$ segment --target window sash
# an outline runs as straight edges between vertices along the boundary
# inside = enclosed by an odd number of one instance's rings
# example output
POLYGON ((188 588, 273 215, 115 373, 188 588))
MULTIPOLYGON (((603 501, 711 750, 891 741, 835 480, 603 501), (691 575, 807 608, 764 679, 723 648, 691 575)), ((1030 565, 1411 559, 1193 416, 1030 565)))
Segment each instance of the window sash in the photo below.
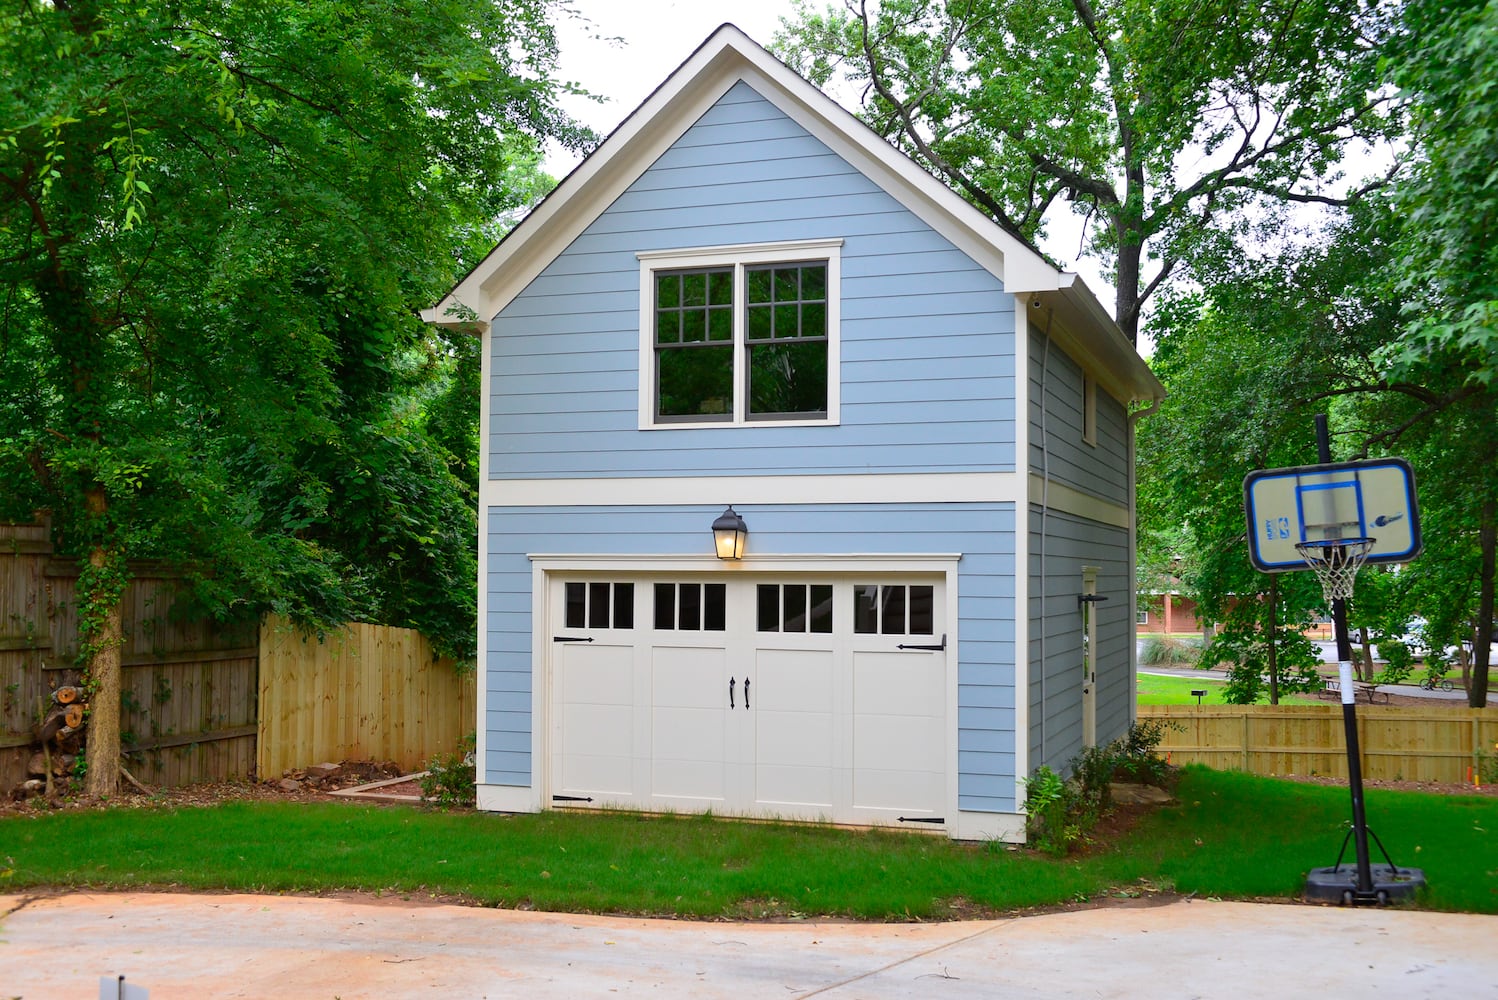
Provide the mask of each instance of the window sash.
POLYGON ((691 426, 714 427, 773 423, 781 425, 822 425, 838 423, 839 383, 840 239, 637 253, 641 266, 640 428, 649 429, 691 426), (732 342, 714 336, 713 303, 688 302, 682 284, 672 294, 662 291, 662 279, 732 274, 732 342), (750 337, 749 311, 756 307, 770 310, 773 336, 750 337), (706 355, 731 353, 730 372, 716 384, 706 355), (749 292, 750 274, 759 292, 763 288, 768 274, 771 302, 749 292), (792 274, 801 280, 793 298, 782 295, 792 274), (773 370, 776 379, 767 384, 763 376, 773 370), (788 334, 794 308, 795 336, 788 334), (700 310, 705 319, 686 318, 700 310), (809 274, 807 268, 826 268, 809 274))

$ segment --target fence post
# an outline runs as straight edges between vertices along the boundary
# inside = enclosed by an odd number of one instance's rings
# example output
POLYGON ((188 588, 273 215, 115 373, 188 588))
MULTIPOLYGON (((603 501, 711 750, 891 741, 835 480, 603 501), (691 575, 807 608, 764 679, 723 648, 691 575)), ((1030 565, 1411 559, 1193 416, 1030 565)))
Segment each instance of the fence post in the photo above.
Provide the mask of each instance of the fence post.
POLYGON ((1249 740, 1250 728, 1250 713, 1245 710, 1242 715, 1242 735, 1243 757, 1243 769, 1245 773, 1252 773, 1250 766, 1249 740))

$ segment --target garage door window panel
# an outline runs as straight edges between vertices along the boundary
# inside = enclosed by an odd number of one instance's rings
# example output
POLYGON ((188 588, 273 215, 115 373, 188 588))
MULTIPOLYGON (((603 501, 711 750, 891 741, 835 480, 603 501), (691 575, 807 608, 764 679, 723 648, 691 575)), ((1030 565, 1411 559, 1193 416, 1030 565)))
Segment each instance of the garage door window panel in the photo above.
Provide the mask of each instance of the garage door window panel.
POLYGON ((934 635, 934 588, 929 585, 893 585, 861 584, 854 587, 854 632, 862 634, 905 635, 934 635))
POLYGON ((655 609, 655 625, 658 630, 701 631, 726 631, 726 584, 674 583, 657 583, 654 587, 655 609))
POLYGON ((833 626, 834 588, 829 584, 758 584, 757 589, 757 631, 766 633, 773 632, 831 634, 833 626))
POLYGON ((634 584, 628 582, 570 581, 565 584, 564 619, 566 628, 583 628, 628 630, 634 628, 634 584))

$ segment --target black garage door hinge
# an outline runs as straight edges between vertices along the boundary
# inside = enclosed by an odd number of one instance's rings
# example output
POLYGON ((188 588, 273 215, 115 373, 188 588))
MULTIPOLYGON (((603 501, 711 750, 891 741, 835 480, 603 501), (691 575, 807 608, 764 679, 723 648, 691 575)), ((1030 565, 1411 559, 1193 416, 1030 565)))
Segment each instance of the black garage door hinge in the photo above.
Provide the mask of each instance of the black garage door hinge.
POLYGON ((946 649, 947 634, 943 633, 940 644, 899 644, 896 649, 903 650, 936 651, 941 651, 946 649))
POLYGON ((942 824, 945 822, 944 817, 902 817, 897 817, 899 822, 942 824))
POLYGON ((552 795, 552 801, 557 802, 590 802, 595 801, 590 797, 563 795, 552 795))
POLYGON ((593 637, 585 637, 553 636, 553 642, 563 643, 564 642, 583 642, 590 643, 594 641, 593 637))

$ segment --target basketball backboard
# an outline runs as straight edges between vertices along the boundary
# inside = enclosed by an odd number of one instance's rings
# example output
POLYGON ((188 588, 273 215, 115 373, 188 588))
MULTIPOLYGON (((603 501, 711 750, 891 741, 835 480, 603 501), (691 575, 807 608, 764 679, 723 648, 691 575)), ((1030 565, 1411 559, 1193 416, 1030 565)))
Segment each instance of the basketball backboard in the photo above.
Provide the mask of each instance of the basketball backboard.
POLYGON ((1263 572, 1281 572, 1307 569, 1307 562, 1295 546, 1301 542, 1361 538, 1374 539, 1365 561, 1369 563, 1393 563, 1410 561, 1419 553, 1422 544, 1413 471, 1405 460, 1393 458, 1251 472, 1243 481, 1251 562, 1263 572))

